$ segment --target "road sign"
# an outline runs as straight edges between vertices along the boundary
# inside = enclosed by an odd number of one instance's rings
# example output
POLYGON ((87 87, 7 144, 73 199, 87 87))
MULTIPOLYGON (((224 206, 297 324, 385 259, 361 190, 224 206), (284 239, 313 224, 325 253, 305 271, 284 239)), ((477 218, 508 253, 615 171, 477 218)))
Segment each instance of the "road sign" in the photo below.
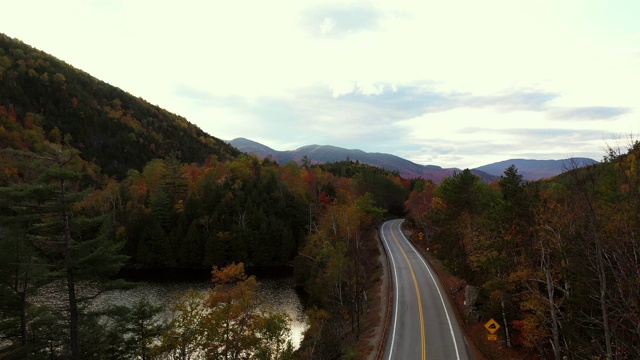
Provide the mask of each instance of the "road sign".
POLYGON ((485 325, 484 327, 492 334, 493 334, 501 327, 494 319, 490 319, 485 325))
POLYGON ((497 335, 493 334, 488 334, 487 339, 490 341, 496 341, 498 337, 497 335))

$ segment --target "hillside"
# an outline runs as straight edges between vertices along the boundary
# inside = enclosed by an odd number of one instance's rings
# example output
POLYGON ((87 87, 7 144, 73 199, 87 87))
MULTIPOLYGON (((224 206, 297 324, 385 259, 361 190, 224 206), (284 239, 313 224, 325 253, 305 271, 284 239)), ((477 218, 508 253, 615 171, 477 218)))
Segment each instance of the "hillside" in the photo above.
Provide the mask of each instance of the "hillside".
MULTIPOLYGON (((280 163, 286 163, 292 161, 300 162, 304 155, 313 162, 321 163, 342 161, 348 159, 383 168, 392 171, 397 171, 403 178, 416 178, 420 177, 439 183, 442 179, 462 170, 455 168, 444 168, 434 165, 421 165, 391 154, 379 153, 369 153, 359 150, 322 145, 311 145, 302 147, 295 150, 279 151, 247 139, 239 138, 228 142, 233 146, 244 153, 255 154, 263 158, 269 156, 280 163)), ((485 182, 496 181, 511 164, 515 165, 525 180, 537 180, 552 177, 561 173, 573 162, 580 166, 590 165, 597 161, 587 158, 575 158, 560 160, 539 160, 511 159, 482 166, 471 170, 472 173, 478 176, 485 182)))
MULTIPOLYGON (((95 162, 107 174, 122 178, 129 169, 141 169, 148 161, 174 153, 184 162, 202 162, 210 156, 223 160, 235 157, 240 153, 224 142, 207 134, 183 118, 100 80, 20 41, 0 33, 0 112, 16 121, 36 121, 47 132, 57 127, 62 134, 70 134, 72 138, 71 145, 81 150, 84 159, 95 162)), ((0 147, 7 147, 9 141, 0 137, 0 147)))

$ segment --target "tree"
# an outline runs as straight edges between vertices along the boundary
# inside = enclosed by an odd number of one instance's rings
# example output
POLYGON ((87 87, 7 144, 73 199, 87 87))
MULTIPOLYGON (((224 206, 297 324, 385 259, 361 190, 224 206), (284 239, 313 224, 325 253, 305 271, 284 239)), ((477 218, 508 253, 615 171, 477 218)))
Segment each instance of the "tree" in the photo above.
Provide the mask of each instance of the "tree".
POLYGON ((205 317, 208 311, 206 304, 207 293, 190 290, 179 296, 171 307, 172 317, 162 335, 160 345, 153 350, 153 355, 166 355, 171 358, 187 360, 188 359, 197 359, 201 356, 202 348, 207 345, 205 339, 205 317))
POLYGON ((434 195, 435 184, 431 181, 426 181, 421 179, 415 181, 414 189, 409 193, 408 198, 405 203, 405 207, 408 213, 407 216, 417 227, 424 235, 427 246, 430 246, 430 235, 433 231, 430 226, 427 215, 431 208, 431 205, 434 195))
POLYGON ((606 251, 602 236, 602 220, 597 213, 597 200, 598 191, 597 184, 598 178, 595 167, 588 167, 579 171, 573 170, 568 173, 568 178, 573 211, 580 214, 583 221, 579 229, 580 235, 585 241, 587 251, 586 258, 595 277, 596 288, 592 290, 599 305, 599 315, 598 322, 603 334, 605 357, 609 360, 613 358, 612 335, 610 321, 609 284, 610 280, 606 263, 606 251))
POLYGON ((281 313, 269 313, 260 311, 261 301, 256 295, 257 282, 254 277, 246 277, 242 262, 222 268, 214 267, 212 274, 213 290, 205 293, 190 291, 179 298, 172 310, 174 315, 162 337, 161 345, 155 349, 154 353, 178 357, 182 359, 205 357, 209 359, 245 359, 250 358, 270 360, 282 360, 291 358, 293 351, 291 343, 288 339, 290 330, 288 316, 281 313))
POLYGON ((470 273, 468 261, 469 250, 465 246, 474 242, 473 236, 477 231, 483 212, 492 206, 499 195, 482 182, 479 178, 466 169, 460 173, 456 173, 452 176, 443 180, 437 189, 436 196, 432 204, 432 210, 430 214, 430 221, 437 225, 433 237, 438 256, 444 259, 454 273, 469 277, 470 273))
MULTIPOLYGON (((0 226, 0 264, 4 264, 0 268, 0 310, 0 332, 4 338, 16 337, 23 349, 27 350, 29 339, 28 333, 29 309, 31 305, 28 299, 43 282, 44 278, 48 272, 42 261, 36 254, 36 249, 23 224, 8 224, 3 220, 0 226)), ((3 199, 7 199, 6 194, 0 188, 0 195, 3 199)))
POLYGON ((286 314, 282 313, 277 313, 261 317, 257 320, 257 331, 258 343, 254 355, 255 358, 261 360, 288 360, 293 359, 293 346, 288 337, 290 333, 290 320, 286 314))
POLYGON ((183 169, 183 164, 179 161, 176 153, 172 152, 165 160, 165 172, 162 184, 171 198, 172 207, 177 210, 181 209, 184 201, 187 197, 188 191, 188 182, 185 171, 183 169))
POLYGON ((156 305, 143 298, 136 303, 133 307, 124 309, 124 318, 120 318, 121 326, 117 327, 120 331, 128 348, 133 350, 132 355, 140 358, 144 360, 148 359, 152 348, 162 333, 165 326, 161 323, 158 317, 163 308, 162 306, 156 305))
POLYGON ((214 286, 214 290, 207 299, 207 305, 211 310, 206 318, 206 342, 216 344, 205 349, 207 356, 214 358, 238 358, 246 355, 248 350, 254 348, 257 344, 256 334, 251 329, 252 321, 257 318, 258 300, 254 297, 257 284, 255 277, 245 277, 243 263, 229 265, 221 269, 214 267, 212 274, 212 282, 214 286))
POLYGON ((49 144, 41 154, 22 152, 8 152, 8 154, 30 160, 25 166, 38 171, 42 175, 32 183, 12 186, 11 193, 21 195, 9 207, 9 218, 24 215, 26 208, 31 214, 32 220, 27 228, 28 234, 37 241, 33 244, 39 252, 39 258, 53 270, 52 275, 61 274, 65 282, 68 308, 68 354, 73 359, 78 359, 80 355, 78 328, 81 311, 80 307, 85 299, 77 294, 76 285, 79 280, 97 281, 104 286, 115 285, 109 278, 118 272, 126 258, 118 254, 122 245, 114 242, 114 226, 108 222, 113 218, 104 215, 96 216, 83 216, 83 209, 77 205, 88 193, 86 183, 90 182, 87 171, 88 165, 78 157, 78 152, 64 145, 49 144))

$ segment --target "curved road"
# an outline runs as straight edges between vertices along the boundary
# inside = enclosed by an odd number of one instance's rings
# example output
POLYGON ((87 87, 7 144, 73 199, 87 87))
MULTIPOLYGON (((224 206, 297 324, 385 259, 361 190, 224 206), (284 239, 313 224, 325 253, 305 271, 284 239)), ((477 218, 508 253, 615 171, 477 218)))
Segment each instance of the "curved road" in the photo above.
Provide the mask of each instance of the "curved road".
POLYGON ((403 235, 401 225, 404 219, 387 221, 381 227, 381 237, 388 253, 394 287, 393 312, 383 359, 453 359, 460 360, 473 358, 467 349, 464 332, 459 325, 453 309, 433 270, 403 235))

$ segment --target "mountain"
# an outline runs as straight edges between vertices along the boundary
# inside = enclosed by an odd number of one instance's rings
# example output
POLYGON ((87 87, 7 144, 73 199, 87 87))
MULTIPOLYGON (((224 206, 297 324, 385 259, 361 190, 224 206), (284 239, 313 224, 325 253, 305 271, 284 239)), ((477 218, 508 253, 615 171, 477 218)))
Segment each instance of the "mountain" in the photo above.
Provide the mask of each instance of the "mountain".
MULTIPOLYGON (((287 163, 291 161, 300 162, 305 155, 311 162, 321 163, 342 161, 348 159, 398 172, 404 178, 415 178, 420 177, 431 180, 437 183, 456 172, 462 171, 456 168, 444 168, 434 165, 421 165, 391 154, 381 153, 370 153, 354 149, 346 149, 334 146, 320 145, 308 145, 295 150, 279 151, 245 138, 238 138, 228 142, 240 151, 251 154, 255 154, 261 158, 270 157, 281 163, 287 163)), ((471 170, 476 175, 486 182, 496 181, 511 164, 515 165, 525 180, 536 180, 550 177, 560 174, 567 168, 571 168, 571 161, 580 166, 591 165, 597 161, 586 158, 575 158, 562 160, 536 160, 512 159, 482 166, 471 170)))
MULTIPOLYGON (((173 153, 184 163, 200 163, 212 156, 220 160, 232 159, 238 155, 239 151, 222 141, 204 132, 184 118, 145 101, 73 67, 54 57, 12 38, 0 33, 0 115, 5 114, 10 120, 24 123, 33 122, 48 133, 57 128, 59 133, 71 135, 70 145, 80 150, 83 159, 97 163, 105 174, 123 178, 129 169, 140 169, 152 159, 165 157, 173 153)), ((0 147, 10 147, 11 137, 0 137, 0 147)))
POLYGON ((544 178, 549 178, 555 176, 573 168, 591 165, 598 162, 588 158, 569 158, 571 159, 553 160, 510 159, 482 166, 475 169, 500 177, 510 165, 515 165, 518 170, 518 173, 522 175, 524 180, 536 180, 544 178))
MULTIPOLYGON (((243 152, 256 155, 262 158, 270 157, 282 164, 293 161, 300 162, 306 156, 311 162, 320 163, 343 161, 347 159, 386 169, 392 171, 396 171, 404 178, 416 178, 420 177, 438 182, 449 176, 455 171, 462 171, 455 168, 445 169, 441 167, 432 165, 424 166, 394 155, 383 153, 370 153, 355 149, 348 149, 326 145, 308 145, 295 150, 279 151, 245 138, 238 138, 228 142, 233 146, 243 152)), ((485 172, 472 170, 485 181, 490 182, 498 178, 485 172)))

